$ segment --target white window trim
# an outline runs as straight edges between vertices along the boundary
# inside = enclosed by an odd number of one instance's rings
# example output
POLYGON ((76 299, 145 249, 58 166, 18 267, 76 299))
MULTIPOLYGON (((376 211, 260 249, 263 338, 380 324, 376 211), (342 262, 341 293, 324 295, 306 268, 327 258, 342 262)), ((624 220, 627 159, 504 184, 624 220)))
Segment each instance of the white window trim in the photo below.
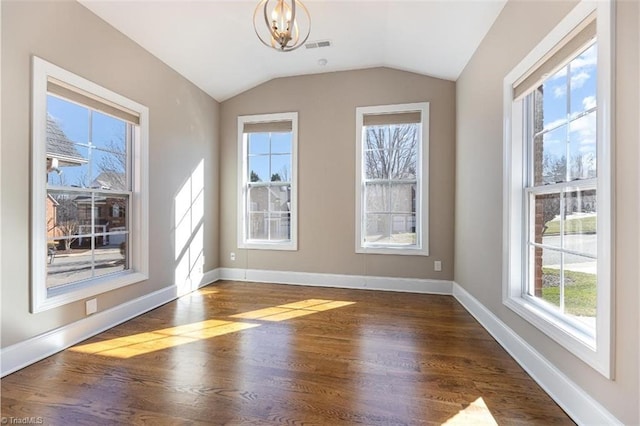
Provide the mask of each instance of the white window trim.
POLYGON ((362 107, 356 108, 356 202, 355 210, 356 218, 355 252, 366 254, 411 255, 429 256, 429 130, 430 126, 429 115, 429 102, 416 103, 362 107), (417 186, 416 203, 419 207, 420 214, 415 218, 420 232, 416 237, 418 242, 416 246, 408 247, 368 244, 363 244, 365 222, 363 220, 363 165, 364 161, 362 153, 363 141, 363 125, 364 115, 371 114, 400 113, 403 112, 420 112, 422 119, 421 139, 418 149, 418 156, 422 160, 418 162, 417 173, 417 186))
POLYGON ((32 213, 31 232, 31 312, 36 313, 94 296, 149 279, 148 240, 148 204, 148 133, 149 113, 148 108, 35 56, 32 59, 32 185, 31 208, 32 213), (136 133, 131 153, 134 163, 130 221, 130 269, 125 271, 71 284, 65 290, 49 291, 46 286, 46 261, 47 239, 42 237, 46 234, 46 171, 44 167, 46 156, 46 129, 47 101, 47 81, 49 77, 65 83, 139 114, 139 129, 136 133))
POLYGON ((294 251, 298 249, 297 239, 298 229, 297 191, 298 145, 298 112, 289 112, 287 113, 280 113, 239 116, 237 129, 238 139, 238 203, 237 226, 237 240, 238 248, 249 249, 294 251), (255 123, 283 122, 289 120, 292 124, 292 165, 291 176, 290 241, 258 241, 246 239, 247 221, 246 209, 247 167, 245 159, 248 147, 247 140, 244 136, 244 124, 255 123))
POLYGON ((613 310, 614 260, 614 225, 612 208, 614 204, 613 147, 614 136, 613 121, 613 62, 614 6, 612 1, 594 2, 583 0, 505 77, 503 89, 504 122, 503 193, 503 303, 566 349, 607 378, 613 378, 614 372, 612 348, 613 324, 612 315, 613 310), (523 114, 522 101, 513 101, 513 85, 574 28, 594 11, 597 11, 597 39, 598 47, 597 84, 598 100, 597 137, 598 179, 597 183, 598 205, 597 233, 598 237, 597 257, 598 283, 595 339, 570 322, 564 320, 522 295, 526 269, 523 251, 525 235, 523 231, 525 222, 523 192, 525 177, 523 150, 526 144, 523 140, 523 114))

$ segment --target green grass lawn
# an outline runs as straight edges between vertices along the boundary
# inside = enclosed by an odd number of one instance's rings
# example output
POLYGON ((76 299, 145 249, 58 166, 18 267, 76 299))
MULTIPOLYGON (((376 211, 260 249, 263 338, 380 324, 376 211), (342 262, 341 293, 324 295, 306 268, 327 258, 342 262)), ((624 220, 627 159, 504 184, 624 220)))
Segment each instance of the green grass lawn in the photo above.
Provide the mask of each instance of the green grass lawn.
MULTIPOLYGON (((579 218, 571 219, 565 221, 565 234, 596 233, 597 216, 588 216, 579 218)), ((554 235, 558 235, 560 232, 560 220, 555 220, 547 222, 547 228, 544 233, 545 236, 554 235)))
MULTIPOLYGON (((570 271, 565 271, 565 309, 568 314, 579 316, 596 316, 596 276, 592 274, 570 271)), ((542 289, 542 298, 555 306, 559 306, 560 300, 560 290, 559 286, 549 286, 542 289)), ((560 270, 549 268, 543 268, 543 274, 548 275, 559 275, 560 270)))

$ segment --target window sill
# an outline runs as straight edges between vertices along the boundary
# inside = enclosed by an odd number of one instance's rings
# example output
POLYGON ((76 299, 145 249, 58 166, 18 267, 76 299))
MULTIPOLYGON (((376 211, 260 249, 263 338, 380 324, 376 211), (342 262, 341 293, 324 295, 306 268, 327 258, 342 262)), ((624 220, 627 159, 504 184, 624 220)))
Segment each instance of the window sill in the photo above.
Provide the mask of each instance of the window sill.
POLYGON ((415 247, 409 248, 409 247, 375 246, 360 246, 356 248, 356 253, 367 254, 399 255, 412 256, 429 256, 428 249, 415 247))
POLYGON ((135 272, 122 272, 120 273, 106 276, 70 285, 56 289, 47 289, 44 297, 37 298, 34 302, 33 313, 38 313, 84 299, 96 296, 100 294, 147 280, 149 277, 143 273, 135 272))
POLYGON ((563 318, 557 314, 551 312, 539 304, 524 297, 510 297, 502 301, 505 305, 536 328, 606 377, 611 379, 611 374, 608 362, 603 362, 601 351, 597 351, 595 336, 585 327, 581 327, 569 320, 563 318))
POLYGON ((267 250, 290 251, 297 251, 297 243, 289 241, 285 242, 269 242, 248 241, 239 244, 237 248, 244 249, 267 250))

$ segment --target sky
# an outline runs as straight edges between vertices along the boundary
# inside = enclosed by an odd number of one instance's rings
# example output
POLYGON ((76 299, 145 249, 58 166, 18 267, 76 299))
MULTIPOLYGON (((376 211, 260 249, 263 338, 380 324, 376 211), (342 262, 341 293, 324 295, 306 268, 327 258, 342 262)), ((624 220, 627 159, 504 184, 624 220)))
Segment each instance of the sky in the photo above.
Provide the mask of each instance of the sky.
POLYGON ((113 149, 124 150, 125 144, 125 136, 126 122, 95 111, 91 112, 91 127, 89 116, 89 109, 57 97, 49 95, 47 99, 47 112, 56 122, 70 140, 74 142, 75 147, 82 157, 88 160, 87 164, 80 166, 74 166, 60 167, 62 174, 49 173, 49 183, 54 185, 77 186, 89 185, 102 170, 99 165, 106 163, 115 164, 121 164, 116 159, 113 149))
POLYGON ((276 173, 280 176, 281 181, 288 182, 291 178, 291 147, 292 135, 290 132, 284 133, 275 133, 250 133, 248 141, 248 173, 254 172, 258 177, 259 181, 264 182, 269 182, 276 173))
MULTIPOLYGON (((544 117, 544 130, 551 129, 561 124, 587 110, 596 106, 596 92, 597 82, 596 73, 597 45, 592 45, 575 59, 548 79, 543 85, 544 89, 543 101, 544 117)), ((559 159, 567 154, 567 142, 569 142, 569 161, 579 155, 583 155, 583 168, 594 171, 596 166, 596 111, 572 122, 568 125, 562 125, 544 135, 544 153, 559 159)), ((572 176, 572 178, 585 178, 586 176, 572 176)))

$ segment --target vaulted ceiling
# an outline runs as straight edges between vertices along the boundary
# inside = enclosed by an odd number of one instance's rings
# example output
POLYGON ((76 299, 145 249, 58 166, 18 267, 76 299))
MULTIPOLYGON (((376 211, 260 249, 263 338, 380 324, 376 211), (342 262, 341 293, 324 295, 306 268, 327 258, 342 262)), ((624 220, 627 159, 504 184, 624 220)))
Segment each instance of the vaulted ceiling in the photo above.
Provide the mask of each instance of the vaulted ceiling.
POLYGON ((308 41, 331 40, 331 47, 311 49, 303 48, 282 54, 259 43, 253 28, 253 13, 258 0, 214 0, 204 1, 174 0, 164 1, 144 0, 132 1, 80 0, 82 4, 198 86, 218 101, 222 101, 273 78, 297 75, 384 66, 451 80, 456 80, 505 4, 506 0, 398 0, 385 1, 345 0, 338 1, 304 0, 311 16, 311 34, 308 41))

